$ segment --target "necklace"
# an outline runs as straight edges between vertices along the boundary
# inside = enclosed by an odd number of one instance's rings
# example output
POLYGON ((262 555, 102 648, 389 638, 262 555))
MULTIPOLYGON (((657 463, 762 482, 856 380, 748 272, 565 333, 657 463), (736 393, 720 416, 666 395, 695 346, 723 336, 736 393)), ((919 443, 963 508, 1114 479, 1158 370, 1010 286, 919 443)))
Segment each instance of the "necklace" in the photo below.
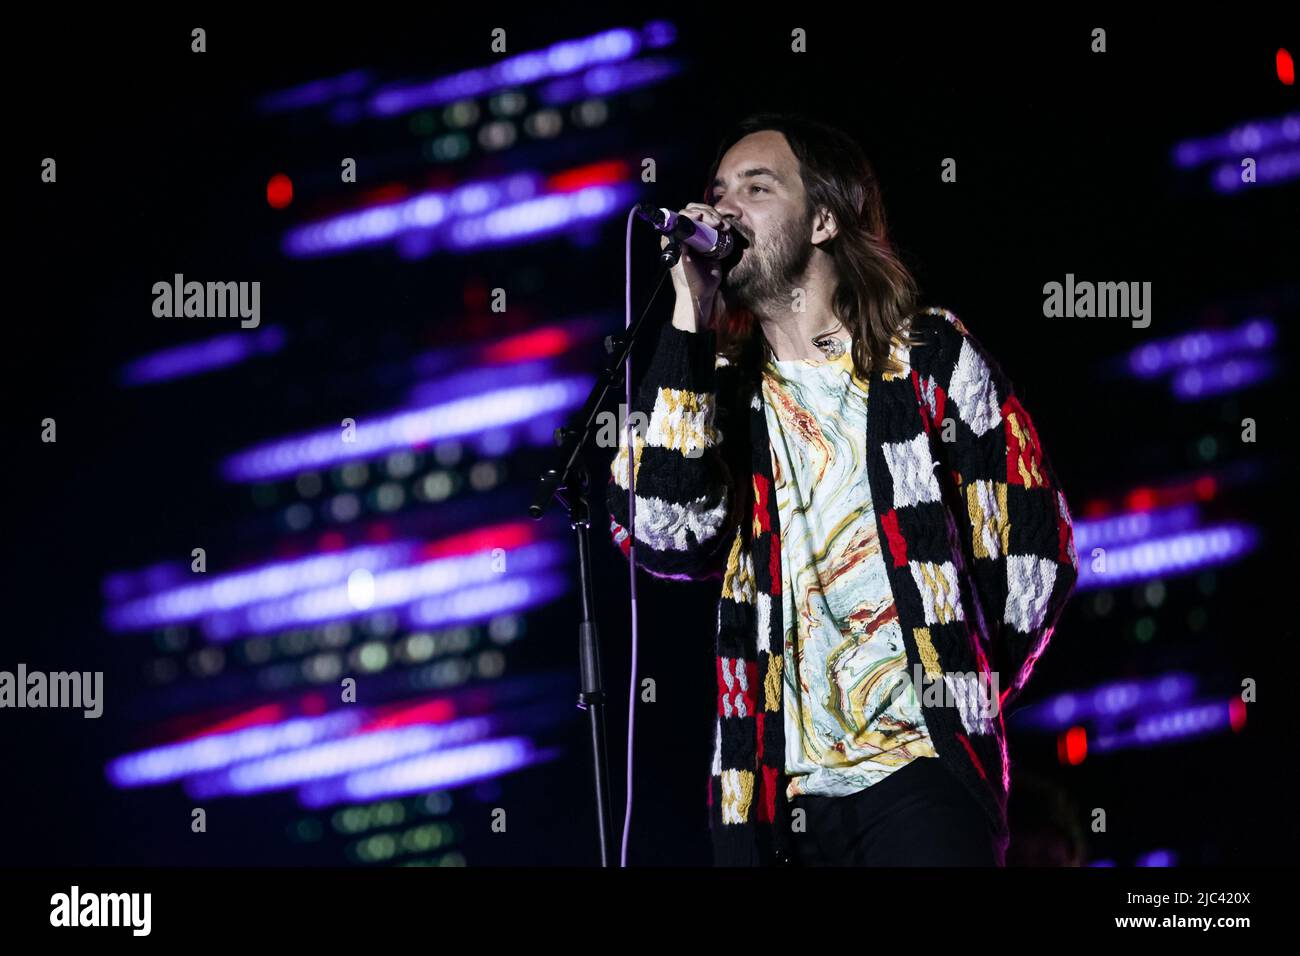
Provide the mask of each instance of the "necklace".
POLYGON ((842 340, 830 335, 812 338, 813 343, 827 355, 827 357, 833 359, 842 356, 845 352, 845 344, 842 340))

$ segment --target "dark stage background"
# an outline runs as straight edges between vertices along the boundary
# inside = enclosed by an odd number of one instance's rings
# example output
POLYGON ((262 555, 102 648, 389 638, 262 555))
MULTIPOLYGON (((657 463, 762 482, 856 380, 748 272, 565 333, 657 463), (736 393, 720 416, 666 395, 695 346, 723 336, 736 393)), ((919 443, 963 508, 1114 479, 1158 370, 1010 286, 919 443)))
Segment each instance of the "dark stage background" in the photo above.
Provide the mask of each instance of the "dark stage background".
MULTIPOLYGON (((691 6, 659 15, 354 15, 344 23, 33 21, 11 33, 32 74, 10 92, 16 214, 5 370, 5 634, 0 669, 104 671, 104 716, 89 721, 73 710, 0 710, 0 863, 399 865, 592 864, 596 859, 585 719, 576 706, 574 559, 562 512, 535 523, 525 513, 552 429, 580 404, 622 315, 623 215, 637 198, 677 207, 697 198, 721 131, 751 109, 796 109, 847 127, 877 164, 896 243, 932 303, 952 309, 996 354, 1032 415, 1073 507, 1082 565, 1099 543, 1132 574, 1117 581, 1086 574, 1009 727, 1016 770, 1013 857, 1059 851, 1084 866, 1290 863, 1298 834, 1287 787, 1293 684, 1282 671, 1295 634, 1293 409, 1300 106, 1278 75, 1277 49, 1298 50, 1278 19, 1146 25, 1121 18, 1018 21, 779 17, 691 6), (179 273, 194 281, 261 282, 260 326, 229 318, 155 318, 152 286, 179 273), (1044 318, 1043 286, 1076 280, 1152 283, 1153 321, 1143 330, 1120 318, 1044 318), (1259 182, 1240 183, 1241 157, 1258 157, 1259 182), (339 681, 357 678, 358 702, 339 703, 339 681), (790 52, 792 27, 808 29, 808 53, 790 52), (1089 52, 1094 26, 1107 28, 1107 53, 1089 52), (357 183, 339 181, 343 157, 357 159, 357 183), (343 419, 356 419, 359 443, 339 441, 343 419), (508 53, 490 51, 492 28, 506 29, 508 53), (207 29, 207 52, 190 52, 193 27, 207 29), (191 572, 192 549, 206 549, 207 572, 191 572), (57 160, 57 182, 40 181, 44 158, 57 160), (957 159, 957 182, 940 180, 944 158, 957 159), (640 181, 644 158, 656 160, 657 183, 640 181), (207 832, 191 831, 193 808, 206 809, 207 832)), ((671 585, 643 577, 640 676, 656 680, 657 701, 638 704, 632 864, 705 864, 715 585, 671 585)), ((626 567, 609 541, 602 491, 592 531, 607 682, 616 818, 621 825, 628 656, 626 567)), ((644 303, 658 242, 636 233, 634 303, 644 303)), ((603 490, 612 450, 592 447, 587 459, 603 490)))

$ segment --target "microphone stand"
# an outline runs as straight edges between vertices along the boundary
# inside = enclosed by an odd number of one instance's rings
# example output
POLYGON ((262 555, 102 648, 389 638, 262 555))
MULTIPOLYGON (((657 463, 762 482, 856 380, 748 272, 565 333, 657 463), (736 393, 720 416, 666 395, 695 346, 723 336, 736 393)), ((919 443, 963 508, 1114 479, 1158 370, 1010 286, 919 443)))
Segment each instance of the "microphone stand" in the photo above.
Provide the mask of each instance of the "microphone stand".
MULTIPOLYGON (((606 743, 605 698, 596 624, 593 618, 594 600, 588 532, 590 521, 588 497, 591 476, 580 456, 610 388, 622 382, 628 357, 664 279, 681 256, 680 240, 671 236, 658 257, 660 265, 651 296, 640 316, 620 335, 605 336, 605 349, 612 359, 601 373, 578 417, 578 424, 556 428, 557 464, 543 470, 528 514, 536 520, 544 515, 552 499, 558 499, 569 514, 570 525, 576 537, 582 615, 578 624, 580 689, 577 706, 588 712, 593 766, 601 866, 609 868, 613 830, 606 743)), ((629 450, 629 480, 633 479, 634 440, 629 450)), ((631 560, 635 559, 635 541, 630 538, 631 560)))

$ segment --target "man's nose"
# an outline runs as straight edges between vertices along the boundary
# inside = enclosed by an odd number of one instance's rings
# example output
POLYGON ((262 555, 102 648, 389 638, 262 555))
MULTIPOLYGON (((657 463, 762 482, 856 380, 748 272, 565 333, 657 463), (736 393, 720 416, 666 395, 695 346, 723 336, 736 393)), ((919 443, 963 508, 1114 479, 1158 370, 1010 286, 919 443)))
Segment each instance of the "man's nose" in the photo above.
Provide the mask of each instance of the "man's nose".
POLYGON ((725 221, 734 221, 739 219, 741 214, 739 208, 727 198, 724 198, 713 206, 721 218, 725 221))

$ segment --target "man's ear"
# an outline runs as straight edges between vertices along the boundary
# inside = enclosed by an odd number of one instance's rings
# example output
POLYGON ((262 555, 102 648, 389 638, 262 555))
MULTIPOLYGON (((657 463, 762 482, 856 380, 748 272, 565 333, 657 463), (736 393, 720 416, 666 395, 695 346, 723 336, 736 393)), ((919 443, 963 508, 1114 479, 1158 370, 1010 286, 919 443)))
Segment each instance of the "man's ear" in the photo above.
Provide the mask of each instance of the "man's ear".
POLYGON ((830 209, 822 207, 814 216, 812 222, 813 231, 810 238, 814 245, 834 239, 838 232, 838 228, 833 214, 830 209))

